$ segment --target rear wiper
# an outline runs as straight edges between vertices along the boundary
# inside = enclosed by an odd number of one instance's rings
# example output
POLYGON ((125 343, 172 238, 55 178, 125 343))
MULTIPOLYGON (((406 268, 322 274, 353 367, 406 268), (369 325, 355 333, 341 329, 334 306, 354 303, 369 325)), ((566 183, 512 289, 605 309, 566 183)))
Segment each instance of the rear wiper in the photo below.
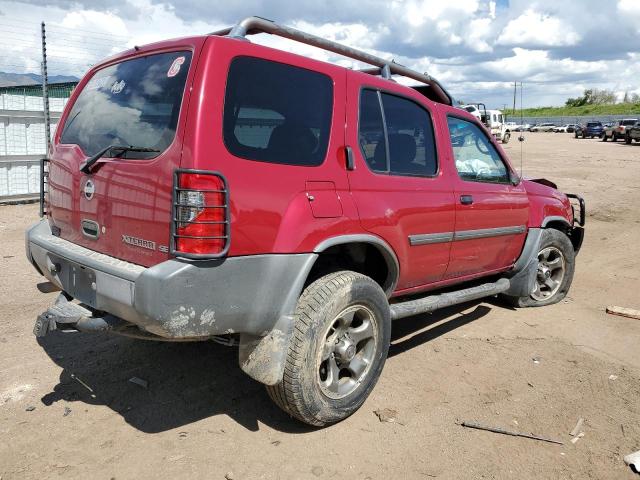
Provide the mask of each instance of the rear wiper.
POLYGON ((126 152, 159 152, 160 150, 152 148, 146 147, 130 146, 114 145, 110 145, 92 156, 85 161, 80 167, 80 171, 87 174, 91 174, 91 167, 110 150, 120 150, 120 155, 126 152))

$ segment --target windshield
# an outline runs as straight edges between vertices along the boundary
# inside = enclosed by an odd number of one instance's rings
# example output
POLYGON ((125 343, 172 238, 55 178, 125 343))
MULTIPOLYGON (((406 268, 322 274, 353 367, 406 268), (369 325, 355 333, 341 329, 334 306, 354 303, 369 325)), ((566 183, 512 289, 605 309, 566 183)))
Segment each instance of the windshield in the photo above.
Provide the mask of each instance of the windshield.
POLYGON ((99 70, 84 87, 67 118, 61 138, 61 143, 79 145, 86 155, 90 156, 111 145, 132 145, 154 149, 158 152, 125 152, 120 156, 124 158, 151 158, 156 156, 170 145, 174 138, 187 75, 191 59, 191 52, 181 51, 144 56, 125 61, 99 70))

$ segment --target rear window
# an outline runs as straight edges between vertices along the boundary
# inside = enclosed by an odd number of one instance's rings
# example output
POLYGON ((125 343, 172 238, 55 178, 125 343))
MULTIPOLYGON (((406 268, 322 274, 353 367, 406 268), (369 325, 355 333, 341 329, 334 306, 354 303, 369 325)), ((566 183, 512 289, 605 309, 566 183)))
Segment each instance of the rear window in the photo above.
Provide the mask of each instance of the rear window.
POLYGON ((598 127, 603 125, 599 122, 588 122, 587 125, 587 127, 598 127))
POLYGON ((634 125, 635 124, 637 120, 633 119, 634 120, 628 119, 630 120, 624 120, 620 122, 621 125, 626 126, 634 125))
POLYGON ((299 166, 316 166, 322 163, 326 155, 330 132, 333 101, 333 84, 331 78, 323 74, 293 66, 252 57, 237 57, 231 63, 226 87, 223 129, 224 142, 228 150, 235 156, 251 160, 299 166))
POLYGON ((126 152, 121 155, 126 158, 151 158, 156 156, 170 145, 174 138, 187 75, 191 59, 191 52, 179 51, 135 58, 102 69, 95 73, 79 95, 68 116, 61 137, 61 143, 79 145, 86 155, 92 155, 111 145, 121 145, 153 148, 159 152, 126 152))

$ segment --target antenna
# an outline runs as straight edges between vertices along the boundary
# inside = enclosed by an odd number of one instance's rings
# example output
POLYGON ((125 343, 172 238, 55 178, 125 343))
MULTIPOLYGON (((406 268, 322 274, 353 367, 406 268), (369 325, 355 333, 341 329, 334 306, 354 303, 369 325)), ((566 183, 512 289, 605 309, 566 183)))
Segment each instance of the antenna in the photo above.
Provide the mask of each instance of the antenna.
MULTIPOLYGON (((523 129, 519 138, 520 144, 520 177, 523 177, 523 146, 525 138, 524 135, 524 129, 523 129)), ((520 82, 520 104, 521 116, 520 114, 521 120, 520 125, 523 126, 523 84, 524 83, 520 82)), ((515 94, 514 96, 514 106, 515 104, 515 94)))

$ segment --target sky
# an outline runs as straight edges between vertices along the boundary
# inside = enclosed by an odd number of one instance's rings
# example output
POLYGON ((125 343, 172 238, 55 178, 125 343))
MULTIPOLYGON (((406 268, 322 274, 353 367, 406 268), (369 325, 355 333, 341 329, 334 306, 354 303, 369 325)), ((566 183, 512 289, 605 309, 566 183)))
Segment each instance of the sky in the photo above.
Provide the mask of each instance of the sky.
MULTIPOLYGON (((205 33, 233 24, 246 16, 257 15, 346 44, 395 61, 436 77, 456 98, 469 102, 483 102, 491 109, 513 104, 513 81, 523 82, 523 107, 562 105, 568 97, 577 97, 587 88, 611 88, 622 98, 625 92, 640 94, 640 0, 340 0, 224 0, 36 0, 0 1, 0 71, 40 73, 40 21, 46 22, 50 74, 81 75, 99 59, 130 47, 168 38, 205 33)), ((308 46, 266 35, 251 37, 252 41, 350 67, 361 67, 352 61, 308 46)))

